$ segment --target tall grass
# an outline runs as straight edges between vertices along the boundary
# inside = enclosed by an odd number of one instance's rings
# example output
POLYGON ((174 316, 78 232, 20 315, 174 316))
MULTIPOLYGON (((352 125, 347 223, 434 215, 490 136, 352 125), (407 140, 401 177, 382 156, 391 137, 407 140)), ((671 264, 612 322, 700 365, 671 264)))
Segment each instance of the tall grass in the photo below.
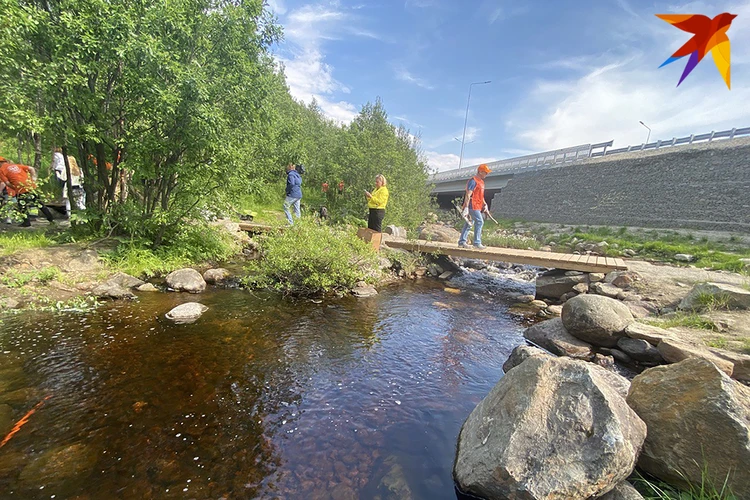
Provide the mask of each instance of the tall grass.
POLYGON ((56 244, 56 241, 50 238, 46 233, 39 231, 34 231, 30 230, 26 231, 9 233, 0 233, 0 256, 10 255, 23 250, 46 247, 56 244))

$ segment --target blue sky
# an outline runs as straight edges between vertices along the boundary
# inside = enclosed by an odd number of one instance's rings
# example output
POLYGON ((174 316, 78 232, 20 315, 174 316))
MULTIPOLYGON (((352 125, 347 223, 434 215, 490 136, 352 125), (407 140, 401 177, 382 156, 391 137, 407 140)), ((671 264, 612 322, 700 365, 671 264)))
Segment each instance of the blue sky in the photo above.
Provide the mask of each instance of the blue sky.
POLYGON ((363 104, 380 96, 394 125, 403 124, 419 138, 430 167, 441 171, 458 167, 461 137, 470 82, 492 80, 491 84, 472 87, 463 166, 575 145, 614 140, 615 148, 645 142, 648 131, 638 122, 642 120, 652 129, 651 140, 750 126, 750 0, 681 3, 637 0, 560 1, 456 0, 266 0, 284 28, 285 40, 273 49, 278 61, 283 64, 292 95, 305 103, 315 98, 326 115, 340 122, 349 122, 363 104), (724 11, 738 15, 728 32, 731 43, 732 90, 727 89, 709 54, 677 89, 686 58, 658 70, 658 66, 692 36, 653 16, 658 13, 703 14, 712 17, 724 11))

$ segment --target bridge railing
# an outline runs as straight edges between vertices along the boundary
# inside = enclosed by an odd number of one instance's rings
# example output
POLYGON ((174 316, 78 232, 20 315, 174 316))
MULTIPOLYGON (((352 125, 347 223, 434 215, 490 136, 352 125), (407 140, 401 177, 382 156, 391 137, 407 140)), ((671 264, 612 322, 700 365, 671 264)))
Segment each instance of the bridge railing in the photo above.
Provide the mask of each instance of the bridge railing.
MULTIPOLYGON (((549 168, 586 159, 636 151, 653 150, 665 147, 671 147, 718 139, 732 139, 737 137, 750 135, 750 127, 745 127, 722 131, 676 138, 669 140, 663 140, 615 149, 607 149, 613 145, 613 141, 604 142, 595 144, 587 144, 492 162, 486 163, 492 171, 492 175, 538 170, 549 168)), ((445 182, 455 179, 468 178, 476 172, 477 165, 437 173, 431 176, 429 182, 445 182)))

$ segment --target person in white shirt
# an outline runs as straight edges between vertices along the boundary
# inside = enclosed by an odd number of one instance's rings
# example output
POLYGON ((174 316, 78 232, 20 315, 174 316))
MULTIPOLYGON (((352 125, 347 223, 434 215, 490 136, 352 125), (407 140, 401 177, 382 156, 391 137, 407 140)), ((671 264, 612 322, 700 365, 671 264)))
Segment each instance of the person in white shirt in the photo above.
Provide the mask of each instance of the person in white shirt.
MULTIPOLYGON (((85 192, 82 187, 83 177, 83 173, 78 166, 76 159, 72 156, 68 156, 68 161, 70 166, 71 178, 71 188, 75 205, 78 210, 85 210, 85 192)), ((67 189, 67 176, 64 159, 60 148, 55 148, 53 153, 52 168, 57 178, 62 185, 62 192, 66 207, 66 213, 69 217, 71 207, 67 189)))

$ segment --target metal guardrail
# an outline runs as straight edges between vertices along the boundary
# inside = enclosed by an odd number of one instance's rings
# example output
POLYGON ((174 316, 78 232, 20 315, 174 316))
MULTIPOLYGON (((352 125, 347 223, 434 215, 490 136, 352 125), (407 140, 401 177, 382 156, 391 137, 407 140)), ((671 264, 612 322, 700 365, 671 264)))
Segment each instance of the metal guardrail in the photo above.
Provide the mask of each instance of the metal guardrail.
MULTIPOLYGON (((665 147, 671 147, 705 141, 709 142, 715 139, 731 139, 741 136, 750 135, 750 127, 722 131, 690 136, 668 140, 663 140, 615 149, 606 149, 613 145, 613 141, 604 142, 595 144, 587 144, 492 162, 486 164, 493 171, 489 176, 551 168, 590 158, 595 158, 636 151, 653 150, 665 147)), ((431 176, 429 182, 443 182, 457 179, 468 178, 476 172, 477 165, 470 166, 438 173, 431 176)))

